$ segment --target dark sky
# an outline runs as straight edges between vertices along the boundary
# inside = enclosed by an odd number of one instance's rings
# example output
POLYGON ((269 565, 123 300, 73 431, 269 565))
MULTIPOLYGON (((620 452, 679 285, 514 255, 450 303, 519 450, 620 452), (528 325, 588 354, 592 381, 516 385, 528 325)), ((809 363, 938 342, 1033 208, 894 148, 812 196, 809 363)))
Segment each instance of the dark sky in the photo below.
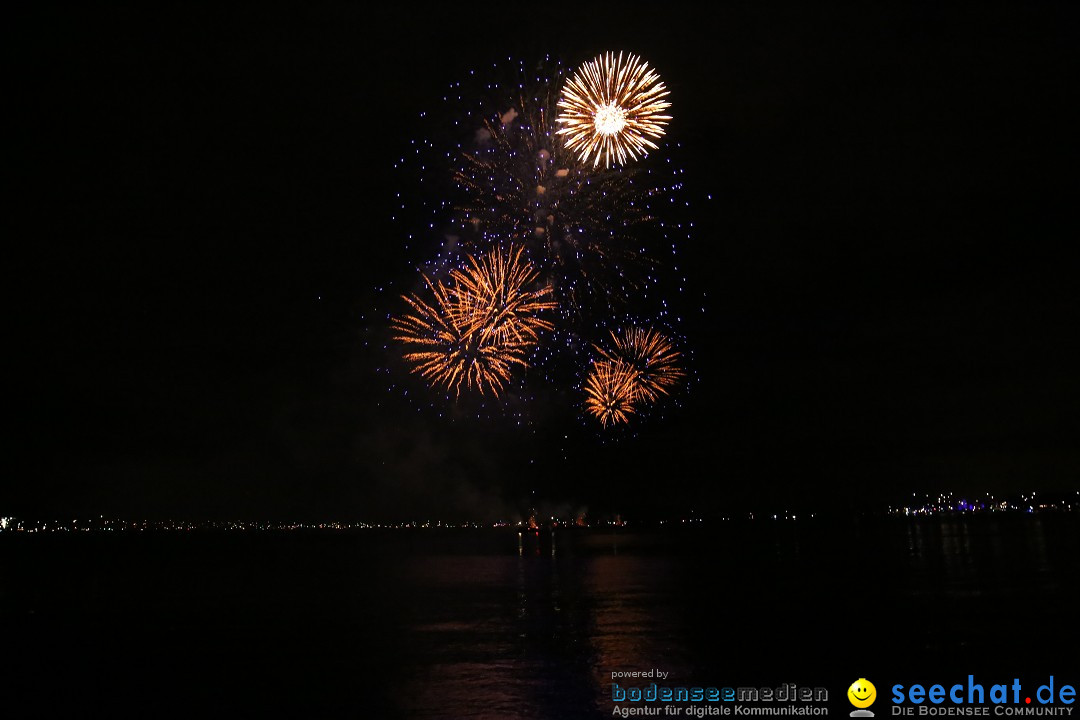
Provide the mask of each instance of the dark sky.
MULTIPOLYGON (((19 19, 4 30, 14 93, 5 104, 16 125, 8 135, 18 230, 8 235, 12 373, 11 464, 0 489, 0 514, 314 518, 487 517, 515 512, 530 501, 630 512, 887 501, 915 490, 1075 489, 1080 477, 1080 314, 1076 266, 1065 259, 1075 240, 1076 18, 1065 4, 979 4, 964 10, 849 7, 842 10, 748 3, 736 9, 564 10, 549 4, 367 10, 357 6, 287 12, 56 11, 19 19), (672 89, 671 140, 681 142, 696 233, 681 249, 693 303, 705 293, 706 313, 690 313, 683 328, 699 377, 673 412, 642 424, 636 436, 604 442, 572 413, 535 407, 528 429, 447 407, 444 418, 390 392, 379 336, 388 298, 408 290, 424 243, 407 251, 390 214, 399 184, 390 168, 414 134, 418 112, 433 108, 447 83, 508 56, 531 61, 549 52, 574 65, 611 48, 643 53, 672 89)), ((545 401, 575 403, 571 389, 545 401)))

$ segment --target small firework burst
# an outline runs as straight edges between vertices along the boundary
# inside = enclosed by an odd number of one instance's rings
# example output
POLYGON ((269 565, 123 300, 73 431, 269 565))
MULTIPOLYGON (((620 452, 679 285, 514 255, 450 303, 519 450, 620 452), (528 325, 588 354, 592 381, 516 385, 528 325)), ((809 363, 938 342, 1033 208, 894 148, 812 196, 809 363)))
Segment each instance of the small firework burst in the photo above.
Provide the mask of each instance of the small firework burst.
POLYGON ((469 255, 466 269, 452 271, 450 286, 421 275, 434 301, 426 301, 416 294, 402 296, 412 310, 391 319, 392 339, 417 348, 404 354, 404 359, 433 387, 442 387, 460 394, 462 385, 498 396, 509 380, 514 366, 528 367, 527 357, 537 344, 539 330, 550 329, 552 324, 534 313, 554 308, 556 304, 545 299, 551 288, 527 289, 537 276, 530 264, 521 262, 520 251, 506 255, 496 250, 478 259, 469 255))
POLYGON ((636 400, 654 404, 661 394, 667 395, 686 376, 679 363, 681 355, 667 336, 651 328, 632 326, 619 333, 612 331, 613 350, 596 347, 601 356, 612 362, 620 362, 636 370, 636 400))
POLYGON ((593 363, 591 370, 586 379, 584 387, 586 398, 585 406, 587 411, 598 419, 604 427, 629 422, 629 416, 635 412, 635 401, 637 390, 637 373, 631 366, 618 361, 602 360, 593 363))
POLYGON ((663 113, 671 106, 666 100, 668 91, 656 72, 636 55, 606 53, 582 65, 564 87, 558 105, 561 111, 557 121, 561 126, 557 133, 565 136, 567 148, 576 152, 584 164, 592 158, 594 167, 602 163, 608 168, 616 161, 620 166, 647 154, 649 149, 658 149, 653 140, 662 137, 670 116, 663 113))

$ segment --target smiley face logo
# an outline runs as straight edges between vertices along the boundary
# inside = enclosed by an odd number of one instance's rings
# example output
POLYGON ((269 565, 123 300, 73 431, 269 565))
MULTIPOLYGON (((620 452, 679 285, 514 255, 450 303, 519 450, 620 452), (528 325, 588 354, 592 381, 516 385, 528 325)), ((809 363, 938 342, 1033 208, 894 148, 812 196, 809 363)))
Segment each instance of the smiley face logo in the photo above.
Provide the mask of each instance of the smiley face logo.
POLYGON ((873 704, 876 698, 876 689, 874 685, 863 677, 856 681, 848 688, 847 695, 849 700, 854 707, 861 709, 866 708, 873 704))

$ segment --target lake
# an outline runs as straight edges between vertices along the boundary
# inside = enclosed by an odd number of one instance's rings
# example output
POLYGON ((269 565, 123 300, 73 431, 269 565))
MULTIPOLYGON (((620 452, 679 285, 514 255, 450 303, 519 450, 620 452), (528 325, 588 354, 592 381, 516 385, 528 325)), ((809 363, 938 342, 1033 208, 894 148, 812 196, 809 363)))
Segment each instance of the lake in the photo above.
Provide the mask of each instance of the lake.
MULTIPOLYGON (((883 698, 891 682, 959 682, 972 673, 993 682, 1049 676, 1079 681, 1077 611, 1080 606, 1080 517, 1062 514, 737 522, 671 530, 571 529, 518 534, 517 529, 419 529, 323 532, 3 534, 0 538, 0 618, 3 709, 23 717, 107 710, 122 717, 175 714, 255 716, 573 718, 612 716, 612 672, 663 671, 672 685, 776 687, 786 683, 828 688, 833 716, 851 709, 843 698, 848 685, 859 677, 874 679, 883 698)), ((655 682, 629 678, 621 686, 655 682)))

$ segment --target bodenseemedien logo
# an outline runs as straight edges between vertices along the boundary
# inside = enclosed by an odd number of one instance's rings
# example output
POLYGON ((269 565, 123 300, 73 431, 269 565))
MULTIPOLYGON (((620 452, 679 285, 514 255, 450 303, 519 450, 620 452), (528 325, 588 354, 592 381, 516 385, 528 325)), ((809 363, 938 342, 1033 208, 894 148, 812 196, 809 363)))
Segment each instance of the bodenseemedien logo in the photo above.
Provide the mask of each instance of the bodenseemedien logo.
POLYGON ((873 704, 876 698, 876 688, 872 683, 864 678, 860 678, 852 683, 848 689, 847 694, 848 699, 856 709, 850 713, 850 717, 863 718, 870 717, 874 717, 874 713, 867 709, 873 704))

